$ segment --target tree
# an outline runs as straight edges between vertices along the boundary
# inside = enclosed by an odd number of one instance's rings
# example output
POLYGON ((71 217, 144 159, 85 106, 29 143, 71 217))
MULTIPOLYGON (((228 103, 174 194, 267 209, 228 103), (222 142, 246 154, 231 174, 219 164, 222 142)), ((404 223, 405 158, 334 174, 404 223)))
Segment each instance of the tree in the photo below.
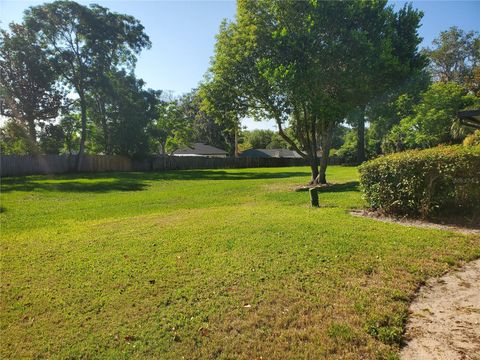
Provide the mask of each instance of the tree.
MULTIPOLYGON (((393 23, 394 31, 391 36, 395 48, 394 52, 398 62, 397 66, 390 66, 389 71, 378 71, 378 67, 366 67, 366 74, 362 89, 358 94, 361 98, 359 107, 349 115, 349 122, 356 128, 357 136, 356 144, 357 163, 361 163, 366 160, 366 147, 365 140, 366 133, 365 124, 368 110, 372 103, 378 103, 378 98, 385 99, 386 95, 391 97, 392 93, 398 95, 400 89, 411 86, 412 79, 422 78, 423 69, 427 66, 428 62, 425 56, 417 51, 418 46, 421 40, 416 31, 418 29, 423 12, 413 11, 411 7, 405 6, 396 14, 397 18, 393 23)), ((377 54, 371 52, 372 58, 364 59, 365 63, 377 62, 382 63, 383 61, 376 58, 377 54)), ((390 65, 386 62, 386 66, 390 65)))
POLYGON ((250 144, 252 148, 264 148, 262 149, 267 148, 267 147, 272 141, 274 136, 274 132, 270 130, 254 130, 250 131, 245 131, 243 134, 244 137, 246 142, 250 144))
POLYGON ((221 129, 221 133, 224 139, 225 147, 220 146, 236 157, 239 155, 239 140, 241 129, 241 119, 246 114, 247 108, 244 103, 240 100, 228 82, 217 79, 213 82, 211 78, 212 73, 207 73, 206 82, 202 83, 198 90, 198 97, 200 100, 200 110, 210 124, 217 128, 221 129))
POLYGON ((145 84, 143 80, 135 78, 134 74, 127 74, 123 70, 111 75, 111 79, 113 91, 112 97, 106 99, 106 105, 105 116, 108 121, 107 131, 109 136, 109 145, 112 154, 117 154, 131 156, 139 156, 144 155, 149 152, 149 130, 154 121, 158 118, 158 108, 160 92, 144 88, 145 84))
POLYGON ((383 154, 382 143, 387 135, 391 130, 393 126, 397 125, 402 119, 413 114, 413 107, 420 102, 422 93, 427 90, 431 83, 431 78, 429 72, 423 70, 413 73, 403 84, 370 101, 366 109, 366 117, 369 121, 370 125, 365 136, 369 138, 365 147, 367 152, 371 156, 383 154))
POLYGON ((199 89, 195 89, 179 98, 179 108, 184 117, 190 122, 189 128, 190 132, 188 142, 196 142, 205 143, 219 148, 224 149, 232 154, 234 153, 234 146, 235 137, 228 122, 219 121, 216 116, 219 116, 212 108, 204 107, 205 95, 203 85, 199 89))
POLYGON ((420 102, 413 106, 412 114, 402 119, 398 125, 394 126, 385 140, 383 146, 387 152, 400 151, 413 148, 425 148, 447 143, 452 143, 457 140, 452 135, 452 127, 460 110, 479 102, 477 98, 473 95, 468 93, 466 88, 453 82, 445 83, 440 82, 432 84, 428 90, 422 94, 420 102))
POLYGON ((68 155, 72 155, 78 147, 79 143, 78 132, 81 126, 79 117, 75 114, 70 114, 63 117, 60 122, 60 126, 62 127, 64 138, 65 149, 68 155))
POLYGON ((24 126, 14 119, 10 118, 4 124, 0 129, 0 151, 2 155, 9 155, 13 154, 18 155, 26 155, 31 153, 31 143, 28 132, 24 126))
POLYGON ((185 116, 185 110, 180 105, 180 100, 171 98, 166 100, 164 98, 157 106, 157 118, 150 130, 154 145, 159 153, 163 155, 165 162, 165 155, 174 151, 183 145, 188 145, 191 139, 191 120, 185 116))
POLYGON ((86 7, 72 1, 61 0, 30 8, 25 13, 25 25, 32 31, 36 33, 37 41, 49 55, 51 60, 56 66, 63 80, 77 95, 80 103, 81 123, 81 131, 77 165, 80 169, 87 133, 87 94, 97 87, 102 75, 118 67, 128 67, 133 68, 138 53, 145 47, 150 47, 149 39, 138 20, 130 16, 114 13, 103 7, 96 5, 86 7))
MULTIPOLYGON (((274 133, 270 142, 266 147, 268 149, 289 149, 289 146, 285 141, 278 133, 274 133)), ((289 129, 288 127, 286 130, 285 128, 285 132, 288 133, 289 129)))
POLYGON ((311 183, 326 183, 326 170, 334 130, 345 117, 365 102, 364 91, 370 97, 376 93, 372 85, 380 78, 390 79, 396 76, 401 77, 410 69, 410 63, 415 56, 416 46, 406 45, 402 38, 408 35, 415 39, 420 14, 407 6, 397 13, 383 1, 375 2, 335 2, 261 1, 246 0, 239 1, 235 22, 223 23, 218 36, 210 77, 220 93, 231 99, 231 108, 241 113, 247 112, 258 118, 275 119, 279 133, 288 144, 310 163, 312 175, 311 183), (294 137, 288 136, 284 130, 287 121, 293 131, 294 137), (319 171, 318 147, 322 149, 319 171))
POLYGON ((477 72, 480 65, 480 37, 478 32, 472 31, 466 32, 455 26, 441 33, 433 42, 434 48, 424 49, 431 62, 430 68, 435 80, 445 82, 455 82, 465 85, 471 85, 474 92, 478 92, 478 88, 474 89, 474 82, 475 72, 477 72))
POLYGON ((43 50, 35 41, 35 34, 24 26, 13 23, 10 26, 10 31, 0 30, 0 85, 5 104, 2 115, 15 120, 17 125, 25 127, 28 135, 26 144, 28 153, 38 153, 37 142, 37 127, 40 122, 49 121, 57 117, 62 101, 62 93, 55 85, 57 75, 43 50))
POLYGON ((45 126, 43 127, 39 137, 40 139, 40 146, 42 153, 47 154, 60 154, 64 147, 65 137, 62 126, 57 124, 45 124, 45 126))

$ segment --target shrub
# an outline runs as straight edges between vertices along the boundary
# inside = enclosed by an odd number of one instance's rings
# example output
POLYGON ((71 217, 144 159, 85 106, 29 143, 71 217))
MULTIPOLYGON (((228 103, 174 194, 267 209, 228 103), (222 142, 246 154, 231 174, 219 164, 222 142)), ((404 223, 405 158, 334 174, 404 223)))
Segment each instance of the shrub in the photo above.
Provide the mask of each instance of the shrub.
POLYGON ((480 129, 478 130, 477 130, 473 133, 469 135, 464 139, 463 144, 465 146, 473 146, 480 145, 480 129))
POLYGON ((370 161, 360 166, 360 179, 365 198, 372 209, 388 214, 414 216, 423 218, 451 213, 465 213, 480 210, 480 146, 442 146, 424 150, 412 150, 385 156, 370 161))

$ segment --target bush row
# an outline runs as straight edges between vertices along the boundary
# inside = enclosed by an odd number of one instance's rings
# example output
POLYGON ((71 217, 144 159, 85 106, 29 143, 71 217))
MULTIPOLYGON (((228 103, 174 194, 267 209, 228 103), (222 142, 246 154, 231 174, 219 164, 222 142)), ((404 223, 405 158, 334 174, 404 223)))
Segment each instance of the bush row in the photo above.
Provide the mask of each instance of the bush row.
POLYGON ((360 168, 360 178, 365 198, 372 209, 388 214, 426 218, 441 215, 469 213, 480 211, 480 146, 440 146, 432 149, 407 151, 381 157, 364 163, 360 168))

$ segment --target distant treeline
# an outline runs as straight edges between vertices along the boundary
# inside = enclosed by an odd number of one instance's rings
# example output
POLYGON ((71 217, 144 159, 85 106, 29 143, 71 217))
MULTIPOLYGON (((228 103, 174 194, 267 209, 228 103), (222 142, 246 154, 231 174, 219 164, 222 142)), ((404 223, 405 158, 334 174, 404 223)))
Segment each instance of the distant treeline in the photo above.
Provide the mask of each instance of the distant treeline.
POLYGON ((287 148, 297 151, 311 165, 313 182, 326 182, 325 171, 330 153, 356 163, 386 153, 460 142, 469 135, 469 143, 477 143, 479 135, 471 135, 476 128, 461 123, 457 117, 458 110, 480 106, 480 38, 477 32, 466 32, 456 27, 441 32, 431 48, 420 50, 418 31, 422 14, 408 4, 396 11, 384 1, 370 2, 244 1, 239 2, 237 17, 220 25, 211 65, 199 87, 182 96, 175 97, 163 91, 146 88, 144 81, 135 76, 135 65, 138 55, 152 44, 142 24, 132 16, 113 12, 99 5, 84 6, 72 1, 55 1, 26 9, 21 23, 12 23, 0 32, 0 110, 6 120, 1 129, 1 154, 75 154, 80 169, 84 154, 123 155, 133 157, 167 153, 194 142, 201 142, 224 149, 231 154, 250 148, 287 148), (245 116, 257 120, 274 120, 277 128, 275 132, 267 130, 247 131, 240 125, 245 116))

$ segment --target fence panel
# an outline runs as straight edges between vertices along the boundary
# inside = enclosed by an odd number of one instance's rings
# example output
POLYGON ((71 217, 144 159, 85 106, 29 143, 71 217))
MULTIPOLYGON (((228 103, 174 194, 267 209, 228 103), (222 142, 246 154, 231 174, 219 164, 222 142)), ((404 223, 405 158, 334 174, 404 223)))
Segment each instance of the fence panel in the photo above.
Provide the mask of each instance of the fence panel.
MULTIPOLYGON (((253 157, 231 158, 168 156, 164 157, 160 156, 149 157, 142 159, 132 159, 124 156, 114 155, 85 155, 82 160, 81 167, 81 172, 135 171, 156 171, 202 169, 241 168, 275 167, 304 166, 308 164, 305 159, 290 158, 257 158, 253 157)), ((54 174, 74 172, 77 160, 76 156, 56 155, 41 155, 35 156, 13 155, 0 156, 1 161, 0 176, 19 176, 39 174, 54 174)), ((329 163, 333 165, 341 164, 340 159, 331 157, 329 163)))

